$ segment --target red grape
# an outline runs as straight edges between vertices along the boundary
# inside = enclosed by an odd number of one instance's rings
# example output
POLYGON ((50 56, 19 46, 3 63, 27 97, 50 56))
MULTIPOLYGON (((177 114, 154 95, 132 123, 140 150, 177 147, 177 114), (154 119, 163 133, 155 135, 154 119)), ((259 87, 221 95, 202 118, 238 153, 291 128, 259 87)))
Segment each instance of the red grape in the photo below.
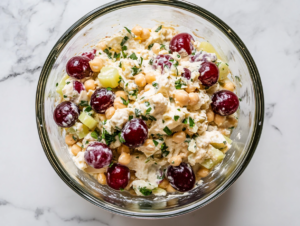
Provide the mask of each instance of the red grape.
POLYGON ((169 166, 166 172, 166 176, 172 187, 181 192, 185 192, 190 190, 194 188, 195 182, 195 175, 193 171, 191 166, 188 164, 183 162, 178 166, 169 166))
POLYGON ((216 65, 210 62, 204 62, 199 70, 200 76, 197 78, 201 81, 202 85, 209 87, 217 83, 219 76, 219 71, 216 65))
POLYGON ((82 79, 89 76, 91 72, 91 69, 89 63, 90 59, 84 56, 74 56, 76 57, 72 57, 68 62, 66 66, 66 71, 69 76, 78 79, 82 79))
POLYGON ((183 73, 180 75, 188 80, 192 79, 191 78, 191 71, 189 69, 185 68, 184 69, 184 73, 183 73))
POLYGON ((96 49, 93 49, 92 52, 88 52, 82 53, 82 56, 89 58, 91 60, 93 60, 95 56, 96 52, 96 49))
POLYGON ((105 144, 98 142, 94 142, 90 144, 89 144, 84 154, 85 161, 88 162, 86 163, 96 169, 99 169, 109 165, 113 157, 113 155, 111 149, 105 144))
POLYGON ((157 55, 156 58, 153 63, 153 68, 156 69, 157 69, 158 65, 160 67, 162 72, 164 71, 164 67, 166 67, 171 68, 172 64, 173 63, 169 61, 174 59, 169 55, 157 55))
POLYGON ((192 42, 194 39, 191 34, 185 33, 181 33, 173 37, 170 43, 170 49, 173 54, 173 52, 177 52, 181 53, 184 51, 189 55, 193 52, 194 48, 192 42))
POLYGON ((79 114, 79 110, 77 106, 73 103, 69 101, 67 101, 60 103, 55 109, 53 115, 53 117, 57 125, 61 127, 69 127, 73 126, 78 118, 79 114))
POLYGON ((115 96, 113 92, 104 88, 99 88, 95 90, 91 97, 91 101, 90 103, 92 107, 96 112, 100 114, 104 114, 107 109, 112 106, 114 102, 115 96))
POLYGON ((128 167, 118 164, 114 163, 113 165, 108 168, 107 173, 107 182, 108 186, 116 190, 124 189, 127 185, 130 178, 130 171, 128 167))
POLYGON ((239 100, 237 96, 232 92, 227 90, 222 90, 213 94, 212 98, 212 102, 211 105, 212 109, 215 113, 223 116, 227 116, 232 114, 236 112, 239 106, 239 100))
POLYGON ((122 131, 121 135, 124 140, 126 141, 123 143, 129 147, 135 148, 140 146, 143 145, 148 136, 148 129, 146 123, 141 119, 135 118, 126 123, 122 131))
POLYGON ((79 93, 81 93, 81 91, 85 90, 83 83, 82 83, 78 81, 73 81, 73 86, 75 90, 79 93))

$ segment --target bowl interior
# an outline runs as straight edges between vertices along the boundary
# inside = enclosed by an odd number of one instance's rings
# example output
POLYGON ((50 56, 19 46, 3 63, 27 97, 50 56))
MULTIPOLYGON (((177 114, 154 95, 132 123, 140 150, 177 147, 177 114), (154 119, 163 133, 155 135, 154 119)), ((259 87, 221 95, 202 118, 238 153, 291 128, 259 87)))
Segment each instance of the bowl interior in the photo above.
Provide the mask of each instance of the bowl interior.
MULTIPOLYGON (((255 148, 254 135, 259 119, 257 113, 257 95, 253 73, 249 64, 253 58, 247 60, 242 50, 243 46, 239 46, 234 40, 235 34, 225 25, 201 8, 189 7, 184 3, 185 10, 181 5, 173 6, 163 4, 144 2, 116 8, 109 7, 97 10, 92 14, 73 26, 71 31, 67 32, 58 43, 45 64, 37 95, 42 95, 41 103, 41 117, 38 121, 42 143, 45 142, 44 148, 47 155, 54 168, 65 181, 70 186, 82 196, 98 206, 122 214, 141 217, 163 217, 180 214, 206 204, 215 198, 231 184, 245 167, 255 148), (125 27, 131 28, 138 24, 143 27, 151 28, 162 24, 174 26, 181 32, 188 32, 200 41, 207 40, 216 48, 223 60, 229 64, 233 80, 237 86, 237 94, 241 98, 239 116, 239 126, 232 132, 233 147, 228 151, 225 159, 197 188, 183 195, 170 195, 166 197, 133 197, 125 192, 118 192, 101 185, 91 176, 77 169, 72 160, 62 135, 62 130, 58 128, 54 122, 53 117, 55 98, 55 85, 65 73, 65 66, 69 58, 89 50, 102 38, 113 34, 125 27)), ((259 89, 261 84, 256 84, 259 89)))

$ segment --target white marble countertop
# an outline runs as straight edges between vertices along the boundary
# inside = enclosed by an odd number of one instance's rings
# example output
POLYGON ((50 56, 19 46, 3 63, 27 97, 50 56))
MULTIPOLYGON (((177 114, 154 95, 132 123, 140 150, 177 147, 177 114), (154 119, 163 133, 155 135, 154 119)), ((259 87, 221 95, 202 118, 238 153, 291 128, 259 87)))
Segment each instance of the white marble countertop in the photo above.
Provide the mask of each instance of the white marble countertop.
POLYGON ((292 226, 300 224, 300 194, 299 163, 300 153, 298 141, 300 140, 300 121, 298 115, 300 111, 300 24, 300 0, 226 0, 189 0, 200 5, 218 16, 234 29, 248 47, 258 66, 264 87, 266 110, 264 129, 258 148, 249 166, 236 183, 221 197, 207 206, 190 214, 173 219, 152 221, 132 219, 114 215, 94 206, 77 195, 60 179, 50 165, 43 151, 37 134, 35 116, 35 95, 37 83, 42 66, 48 54, 60 36, 78 19, 101 4, 110 2, 107 0, 1 0, 0 5, 0 69, 0 105, 2 109, 0 115, 0 141, 1 145, 0 172, 0 225, 6 226, 15 225, 87 225, 125 225, 156 225, 173 226, 187 224, 191 225, 230 226, 270 225, 275 226, 287 225, 292 226))

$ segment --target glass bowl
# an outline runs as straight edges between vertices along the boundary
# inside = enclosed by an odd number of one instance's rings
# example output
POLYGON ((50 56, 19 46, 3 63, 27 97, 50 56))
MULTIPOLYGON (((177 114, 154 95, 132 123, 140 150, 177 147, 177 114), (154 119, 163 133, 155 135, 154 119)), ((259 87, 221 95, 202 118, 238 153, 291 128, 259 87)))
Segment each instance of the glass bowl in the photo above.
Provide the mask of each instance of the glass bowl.
POLYGON ((244 44, 231 28, 214 15, 200 7, 184 1, 166 0, 160 1, 142 0, 130 0, 128 1, 115 1, 97 8, 80 19, 63 34, 51 51, 43 67, 37 87, 36 102, 36 114, 37 126, 41 142, 46 155, 52 166, 64 182, 79 195, 93 204, 117 214, 140 218, 166 218, 185 214, 204 206, 218 197, 228 189, 241 174, 249 163, 256 149, 262 131, 264 111, 264 103, 263 90, 258 70, 249 52, 244 44), (166 197, 135 197, 125 192, 114 191, 106 186, 102 186, 90 175, 77 169, 70 156, 62 134, 62 130, 54 123, 53 114, 55 99, 55 85, 64 75, 65 65, 69 58, 82 52, 91 50, 92 46, 105 36, 114 34, 125 26, 131 28, 137 24, 150 28, 163 24, 175 26, 179 31, 191 33, 197 40, 208 40, 217 50, 221 56, 230 66, 232 78, 237 84, 237 94, 241 98, 238 127, 232 133, 233 146, 227 153, 226 157, 221 164, 212 171, 208 177, 204 179, 202 185, 183 195, 170 195, 166 197))

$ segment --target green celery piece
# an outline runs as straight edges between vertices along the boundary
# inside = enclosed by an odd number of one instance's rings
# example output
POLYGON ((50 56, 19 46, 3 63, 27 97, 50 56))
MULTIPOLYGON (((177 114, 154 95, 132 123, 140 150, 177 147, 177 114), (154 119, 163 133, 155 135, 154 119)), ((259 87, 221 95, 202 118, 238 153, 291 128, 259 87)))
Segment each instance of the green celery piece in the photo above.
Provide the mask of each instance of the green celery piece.
POLYGON ((210 159, 205 159, 200 165, 206 168, 206 169, 210 169, 214 166, 214 162, 210 159))
POLYGON ((83 124, 83 126, 82 130, 77 132, 77 134, 79 138, 79 139, 83 139, 89 132, 90 131, 88 127, 87 126, 83 124))
POLYGON ((60 94, 62 97, 63 95, 62 90, 64 87, 66 83, 66 80, 70 77, 67 75, 65 75, 61 80, 56 88, 56 92, 60 94))
POLYGON ((97 121, 92 117, 85 112, 83 111, 80 115, 78 119, 91 130, 95 128, 97 124, 97 121))

